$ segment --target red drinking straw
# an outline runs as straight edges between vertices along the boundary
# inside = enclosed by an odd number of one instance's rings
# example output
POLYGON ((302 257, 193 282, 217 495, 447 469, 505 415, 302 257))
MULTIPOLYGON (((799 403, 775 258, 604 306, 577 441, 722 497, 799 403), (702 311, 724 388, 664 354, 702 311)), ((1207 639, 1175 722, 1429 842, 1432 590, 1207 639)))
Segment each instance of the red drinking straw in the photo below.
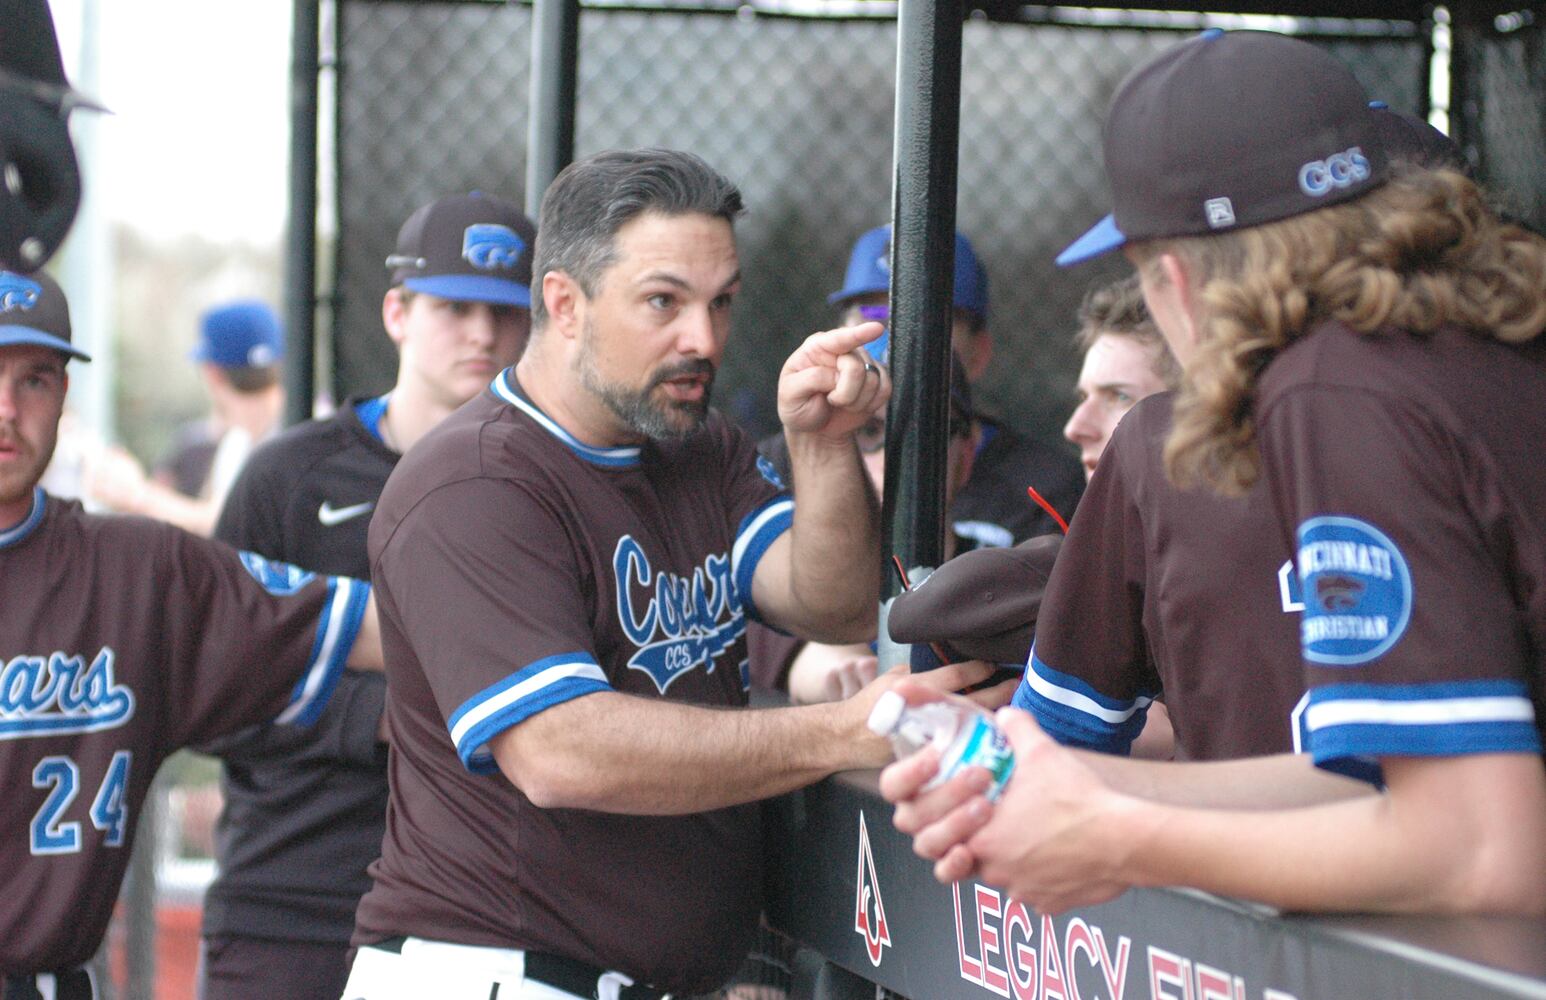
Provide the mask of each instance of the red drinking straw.
POLYGON ((1036 491, 1033 487, 1028 485, 1027 490, 1029 497, 1052 517, 1065 535, 1069 531, 1068 524, 1055 508, 1036 491))

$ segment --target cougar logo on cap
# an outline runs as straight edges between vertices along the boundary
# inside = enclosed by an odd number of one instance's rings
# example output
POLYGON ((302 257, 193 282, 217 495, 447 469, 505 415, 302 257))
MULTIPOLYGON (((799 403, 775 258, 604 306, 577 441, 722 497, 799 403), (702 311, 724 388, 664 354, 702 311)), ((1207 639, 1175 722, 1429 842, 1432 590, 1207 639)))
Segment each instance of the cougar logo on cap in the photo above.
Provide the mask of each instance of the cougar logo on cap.
POLYGON ((1370 163, 1359 147, 1355 146, 1322 160, 1312 161, 1301 166, 1298 176, 1300 189, 1312 197, 1321 197, 1336 188, 1346 188, 1353 184, 1369 179, 1371 175, 1370 163))
POLYGON ((474 224, 465 229, 462 256, 476 268, 488 270, 503 268, 513 268, 526 248, 526 243, 512 228, 498 224, 474 224))
POLYGON ((42 291, 42 286, 27 278, 9 271, 0 272, 0 311, 9 311, 14 309, 29 310, 35 306, 42 291))

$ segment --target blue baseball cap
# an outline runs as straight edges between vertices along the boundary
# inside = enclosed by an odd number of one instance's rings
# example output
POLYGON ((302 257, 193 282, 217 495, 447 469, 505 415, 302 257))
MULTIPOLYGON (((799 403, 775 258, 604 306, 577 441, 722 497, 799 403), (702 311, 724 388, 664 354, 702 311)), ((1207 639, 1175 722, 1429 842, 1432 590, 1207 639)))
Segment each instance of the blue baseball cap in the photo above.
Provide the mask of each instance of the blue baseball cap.
POLYGON ((0 346, 21 345, 36 345, 51 348, 83 361, 91 361, 90 355, 72 345, 70 319, 67 302, 61 289, 53 279, 41 271, 28 275, 10 271, 0 271, 0 346))
POLYGON ((448 300, 531 307, 530 284, 537 227, 514 203, 479 192, 444 197, 417 209, 400 228, 394 254, 387 258, 393 284, 448 300))
POLYGON ((1308 42, 1271 32, 1209 30, 1161 53, 1129 74, 1114 95, 1103 134, 1103 154, 1114 210, 1056 257, 1059 266, 1074 264, 1141 240, 1201 235, 1260 225, 1360 197, 1384 182, 1388 174, 1386 153, 1361 85, 1337 58, 1308 42))
POLYGON ((200 318, 200 340, 192 354, 192 360, 211 363, 223 368, 269 367, 282 359, 284 352, 283 336, 278 317, 269 306, 259 300, 240 300, 206 310, 200 318))
MULTIPOLYGON (((859 237, 851 252, 842 289, 829 295, 828 302, 836 306, 861 295, 888 292, 890 281, 891 225, 884 225, 868 231, 859 237)), ((958 231, 955 235, 955 255, 953 293, 953 308, 970 312, 985 320, 988 314, 988 286, 987 275, 968 239, 958 231)))

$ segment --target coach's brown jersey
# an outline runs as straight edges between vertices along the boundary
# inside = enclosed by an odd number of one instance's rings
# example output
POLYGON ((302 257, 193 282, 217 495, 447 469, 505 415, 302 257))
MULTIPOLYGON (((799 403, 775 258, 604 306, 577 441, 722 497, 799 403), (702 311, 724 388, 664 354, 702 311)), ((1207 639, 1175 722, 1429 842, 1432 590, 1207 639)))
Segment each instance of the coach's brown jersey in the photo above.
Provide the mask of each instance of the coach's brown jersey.
POLYGON ((761 881, 758 806, 752 805, 689 816, 645 817, 535 807, 497 769, 487 745, 497 734, 552 706, 602 690, 722 707, 746 704, 745 639, 753 573, 766 549, 790 524, 793 504, 760 470, 753 444, 715 413, 700 432, 680 442, 600 450, 578 442, 521 395, 510 370, 407 453, 387 484, 370 531, 373 578, 377 581, 389 678, 390 800, 383 852, 357 916, 357 944, 399 935, 559 953, 669 988, 702 990, 725 979, 744 953, 759 910, 761 881))
POLYGON ((142 518, 87 516, 79 505, 36 491, 31 516, 0 534, 0 780, 8 800, 0 816, 0 973, 16 974, 65 968, 87 962, 101 943, 116 899, 142 804, 158 764, 180 747, 267 720, 310 722, 327 701, 363 616, 368 587, 356 581, 314 576, 142 518))
POLYGON ((1383 755, 1447 755, 1494 752, 1539 752, 1546 707, 1546 456, 1546 337, 1518 347, 1450 329, 1425 337, 1394 330, 1363 336, 1329 323, 1288 347, 1264 372, 1258 397, 1259 435, 1267 479, 1285 539, 1293 538, 1305 609, 1300 643, 1310 695, 1305 720, 1309 748, 1320 765, 1343 769, 1383 755))
POLYGON ((1241 499, 1223 498, 1205 490, 1179 490, 1166 478, 1161 449, 1171 427, 1173 392, 1143 399, 1123 417, 1100 460, 1057 559, 1041 608, 1030 662, 1015 700, 1061 742, 1124 754, 1142 727, 1146 707, 1161 694, 1175 730, 1178 754, 1186 759, 1218 759, 1286 752, 1294 749, 1294 710, 1305 689, 1298 668, 1298 606, 1287 549, 1263 489, 1241 499))

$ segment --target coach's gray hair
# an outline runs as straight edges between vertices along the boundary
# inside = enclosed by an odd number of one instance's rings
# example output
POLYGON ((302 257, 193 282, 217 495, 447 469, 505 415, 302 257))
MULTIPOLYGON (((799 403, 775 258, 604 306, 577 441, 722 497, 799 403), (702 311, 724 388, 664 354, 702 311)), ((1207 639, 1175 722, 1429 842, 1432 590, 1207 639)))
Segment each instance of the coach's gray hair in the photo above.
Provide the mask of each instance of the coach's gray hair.
POLYGON ((668 216, 702 214, 732 223, 744 210, 741 194, 734 184, 694 154, 666 149, 649 148, 602 152, 570 164, 555 178, 543 198, 534 255, 531 306, 534 333, 546 325, 546 309, 540 289, 548 271, 560 271, 572 277, 587 296, 595 295, 602 273, 616 261, 616 233, 627 223, 648 211, 668 216))

